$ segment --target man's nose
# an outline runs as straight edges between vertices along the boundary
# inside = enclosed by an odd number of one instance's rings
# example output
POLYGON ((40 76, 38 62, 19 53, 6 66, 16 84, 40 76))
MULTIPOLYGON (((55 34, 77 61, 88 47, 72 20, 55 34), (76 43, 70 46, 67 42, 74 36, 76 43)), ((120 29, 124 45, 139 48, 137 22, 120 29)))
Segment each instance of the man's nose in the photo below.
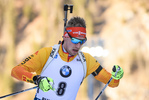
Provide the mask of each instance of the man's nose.
POLYGON ((81 43, 80 42, 76 44, 76 47, 79 48, 81 47, 81 43))

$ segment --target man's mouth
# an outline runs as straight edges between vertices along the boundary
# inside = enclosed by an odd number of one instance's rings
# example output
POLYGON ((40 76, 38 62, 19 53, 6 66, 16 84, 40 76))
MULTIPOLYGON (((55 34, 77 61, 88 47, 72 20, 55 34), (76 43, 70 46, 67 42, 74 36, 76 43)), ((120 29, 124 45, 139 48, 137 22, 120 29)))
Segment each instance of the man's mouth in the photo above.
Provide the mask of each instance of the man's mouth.
POLYGON ((78 52, 80 50, 76 49, 73 49, 74 52, 78 52))

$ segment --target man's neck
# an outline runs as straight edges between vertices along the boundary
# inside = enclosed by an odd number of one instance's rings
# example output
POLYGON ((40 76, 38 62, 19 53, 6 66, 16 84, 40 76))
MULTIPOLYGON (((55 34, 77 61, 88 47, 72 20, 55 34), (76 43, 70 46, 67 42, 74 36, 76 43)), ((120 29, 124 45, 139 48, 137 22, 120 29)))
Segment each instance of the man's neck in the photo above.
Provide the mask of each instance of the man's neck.
POLYGON ((70 55, 65 49, 63 45, 62 46, 63 52, 64 52, 69 54, 68 56, 73 56, 71 55, 70 55))

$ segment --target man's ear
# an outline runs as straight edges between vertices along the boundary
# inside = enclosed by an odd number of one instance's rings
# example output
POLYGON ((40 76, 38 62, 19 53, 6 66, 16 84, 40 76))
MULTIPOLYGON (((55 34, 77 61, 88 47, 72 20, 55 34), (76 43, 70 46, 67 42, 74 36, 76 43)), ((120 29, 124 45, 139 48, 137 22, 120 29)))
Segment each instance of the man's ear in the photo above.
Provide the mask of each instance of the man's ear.
POLYGON ((63 40, 65 41, 67 38, 68 37, 62 36, 63 40))
POLYGON ((62 36, 63 39, 66 37, 62 36))

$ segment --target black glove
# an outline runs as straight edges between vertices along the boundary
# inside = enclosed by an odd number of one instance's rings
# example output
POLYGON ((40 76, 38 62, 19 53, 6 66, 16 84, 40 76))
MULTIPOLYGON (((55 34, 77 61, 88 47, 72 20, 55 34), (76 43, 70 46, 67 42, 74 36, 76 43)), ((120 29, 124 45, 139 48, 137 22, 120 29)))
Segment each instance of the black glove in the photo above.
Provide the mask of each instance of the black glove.
POLYGON ((39 85, 39 83, 41 80, 42 79, 40 75, 37 75, 33 77, 33 80, 35 85, 39 85))

